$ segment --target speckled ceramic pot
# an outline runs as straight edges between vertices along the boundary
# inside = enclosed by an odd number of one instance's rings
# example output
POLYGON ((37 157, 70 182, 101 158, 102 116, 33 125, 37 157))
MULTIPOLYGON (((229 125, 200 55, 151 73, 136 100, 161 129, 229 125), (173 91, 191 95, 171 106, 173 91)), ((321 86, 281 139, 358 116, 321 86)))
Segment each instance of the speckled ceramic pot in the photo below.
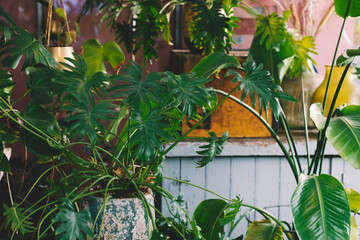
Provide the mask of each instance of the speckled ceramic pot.
MULTIPOLYGON (((105 216, 102 230, 100 234, 102 240, 146 240, 150 239, 149 232, 151 233, 153 228, 152 226, 151 219, 150 222, 147 215, 146 215, 144 206, 141 200, 137 198, 125 198, 121 199, 109 199, 106 205, 105 216)), ((99 211, 101 211, 94 228, 94 232, 97 236, 101 225, 102 217, 103 212, 101 208, 104 202, 104 198, 90 197, 88 199, 88 207, 92 218, 94 221, 99 211)), ((154 205, 154 200, 152 195, 148 194, 146 196, 147 201, 152 205, 154 205)), ((156 213, 152 209, 152 216, 156 213)))

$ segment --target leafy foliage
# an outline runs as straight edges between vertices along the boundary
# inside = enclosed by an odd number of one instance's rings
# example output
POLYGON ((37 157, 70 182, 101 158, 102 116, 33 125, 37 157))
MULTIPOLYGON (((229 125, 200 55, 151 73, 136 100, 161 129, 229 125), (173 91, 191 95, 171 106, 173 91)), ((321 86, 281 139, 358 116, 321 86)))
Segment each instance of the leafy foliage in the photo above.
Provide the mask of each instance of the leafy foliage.
POLYGON ((350 0, 352 1, 346 0, 336 0, 335 2, 334 0, 335 6, 335 10, 336 14, 343 18, 352 17, 359 17, 360 15, 360 1, 358 0, 350 0), (350 7, 347 6, 350 4, 350 7))
POLYGON ((300 175, 299 183, 291 199, 291 207, 294 219, 295 226, 301 240, 302 239, 349 239, 350 219, 350 210, 348 200, 344 189, 340 182, 335 178, 329 175, 322 174, 319 176, 312 176, 300 175))
POLYGON ((4 41, 4 43, 8 43, 6 42, 11 38, 15 24, 11 16, 6 13, 0 5, 0 16, 4 19, 0 19, 0 31, 2 34, 0 36, 4 41), (4 21, 5 20, 7 21, 4 21))
POLYGON ((59 240, 85 240, 87 236, 94 237, 93 231, 89 228, 88 224, 91 220, 90 214, 86 209, 80 212, 76 212, 72 202, 68 199, 63 199, 63 204, 59 207, 60 211, 58 212, 52 222, 59 224, 56 229, 56 233, 60 235, 59 240))
POLYGON ((199 204, 195 210, 193 215, 193 219, 200 228, 201 233, 205 239, 210 240, 214 240, 219 239, 219 233, 223 233, 224 227, 219 221, 220 218, 224 216, 224 211, 227 207, 227 203, 223 200, 219 199, 208 199, 203 201, 199 204))
POLYGON ((209 132, 210 137, 208 138, 203 138, 204 141, 209 143, 206 145, 200 146, 200 148, 205 150, 197 151, 197 154, 205 156, 201 160, 197 161, 198 167, 203 167, 212 161, 216 156, 220 155, 223 149, 223 145, 226 141, 228 137, 228 132, 225 132, 221 138, 217 140, 217 138, 216 133, 212 132, 209 132))
POLYGON ((23 66, 23 69, 31 65, 40 64, 47 66, 51 68, 56 68, 57 64, 52 56, 38 40, 36 40, 34 36, 22 28, 16 27, 11 39, 5 44, 3 49, 1 49, 0 53, 3 55, 8 55, 3 59, 1 60, 1 64, 6 67, 16 68, 18 65, 22 57, 25 55, 26 59, 23 66))
POLYGON ((17 207, 19 206, 15 204, 9 208, 4 204, 3 206, 5 210, 3 214, 6 218, 6 219, 5 227, 11 226, 11 228, 14 232, 18 231, 23 235, 27 233, 33 232, 35 229, 32 222, 30 221, 29 217, 27 217, 25 213, 25 209, 23 208, 17 207))
POLYGON ((265 239, 272 240, 282 240, 283 231, 282 230, 277 224, 269 220, 260 220, 258 221, 252 222, 247 230, 247 232, 245 238, 247 240, 265 239))
POLYGON ((274 114, 276 120, 282 112, 278 99, 295 100, 291 97, 286 95, 279 92, 281 89, 278 85, 274 84, 272 77, 268 71, 264 70, 262 64, 257 65, 251 55, 249 55, 243 66, 245 73, 244 79, 239 72, 230 69, 226 75, 235 75, 233 82, 240 82, 238 91, 243 90, 243 92, 241 96, 241 100, 244 100, 247 95, 250 94, 251 101, 252 107, 256 107, 256 97, 258 97, 258 103, 259 113, 261 114, 264 108, 267 118, 268 114, 269 104, 274 114))
POLYGON ((233 41, 231 36, 234 32, 233 29, 240 26, 236 23, 241 21, 235 17, 227 17, 221 12, 222 8, 222 2, 218 0, 212 2, 211 6, 208 6, 208 2, 199 0, 193 2, 194 6, 192 7, 192 11, 196 14, 191 23, 189 29, 191 38, 190 40, 194 43, 196 47, 200 49, 205 56, 215 51, 228 52, 231 50, 233 41))
POLYGON ((360 208, 360 194, 354 190, 350 188, 346 188, 348 189, 345 189, 349 202, 349 204, 351 211, 353 211, 354 214, 357 214, 359 212, 360 208))

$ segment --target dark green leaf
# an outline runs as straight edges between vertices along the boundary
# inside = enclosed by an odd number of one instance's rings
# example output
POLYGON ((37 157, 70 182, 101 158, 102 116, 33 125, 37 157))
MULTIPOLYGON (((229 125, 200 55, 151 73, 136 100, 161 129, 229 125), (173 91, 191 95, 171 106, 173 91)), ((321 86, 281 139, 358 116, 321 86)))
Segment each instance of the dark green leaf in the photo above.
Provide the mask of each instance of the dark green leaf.
POLYGON ((343 18, 347 18, 348 16, 353 17, 359 17, 360 15, 360 1, 358 0, 336 0, 334 1, 335 5, 335 10, 336 14, 343 18), (350 4, 350 7, 347 6, 350 4))
POLYGON ((13 232, 19 231, 20 233, 24 235, 24 234, 34 232, 36 229, 33 225, 30 218, 26 216, 24 212, 25 212, 26 209, 18 207, 17 203, 11 206, 13 207, 7 207, 7 205, 3 204, 4 210, 5 210, 3 214, 6 218, 5 226, 6 228, 10 226, 13 232))
POLYGON ((257 65, 250 54, 244 63, 245 77, 244 79, 239 72, 231 70, 230 69, 226 75, 235 75, 233 82, 240 82, 238 91, 243 90, 241 97, 241 101, 244 100, 247 95, 250 94, 251 104, 254 109, 257 101, 258 104, 259 112, 261 115, 264 108, 265 110, 266 116, 268 119, 268 114, 269 104, 276 120, 282 111, 282 109, 279 103, 278 99, 284 99, 288 100, 290 97, 280 92, 281 88, 273 82, 273 80, 269 72, 263 69, 263 64, 257 65))
POLYGON ((245 240, 282 240, 283 238, 282 239, 283 232, 279 225, 269 220, 262 220, 256 221, 252 223, 251 223, 247 230, 246 237, 245 235, 245 240))
POLYGON ((1 97, 5 100, 10 101, 10 94, 12 90, 12 89, 15 84, 12 80, 12 76, 8 71, 4 70, 0 70, 0 97, 1 97))
POLYGON ((53 70, 48 68, 40 68, 28 67, 27 69, 26 67, 27 81, 27 86, 30 91, 30 95, 34 102, 38 103, 39 104, 49 104, 53 102, 53 96, 52 92, 54 83, 53 83, 52 79, 56 76, 56 71, 53 70))
POLYGON ((220 155, 223 149, 223 145, 226 141, 228 137, 228 132, 225 132, 221 138, 217 139, 216 133, 212 132, 209 132, 210 137, 208 138, 203 138, 203 140, 209 144, 201 146, 200 147, 200 148, 205 150, 197 151, 198 155, 206 156, 201 159, 202 160, 197 161, 198 167, 203 167, 205 166, 213 160, 216 156, 220 155))
POLYGON ((201 232, 203 236, 206 240, 215 240, 219 239, 219 233, 222 233, 224 230, 224 226, 220 224, 219 219, 224 216, 224 211, 227 207, 227 203, 223 200, 219 199, 209 199, 201 202, 197 207, 194 212, 193 216, 193 220, 195 220, 197 225, 201 228, 201 232))
POLYGON ((7 42, 5 49, 1 51, 2 55, 10 53, 10 55, 6 56, 1 62, 3 66, 7 67, 16 68, 19 63, 21 58, 25 55, 26 59, 23 66, 23 69, 31 65, 40 64, 54 69, 58 66, 56 62, 52 56, 39 41, 35 39, 33 35, 20 27, 16 27, 16 32, 18 33, 12 35, 12 39, 7 42))
POLYGON ((77 212, 74 207, 73 203, 68 199, 63 199, 63 204, 59 206, 60 211, 56 215, 52 221, 59 224, 56 229, 56 233, 60 235, 60 240, 83 240, 87 239, 87 236, 94 237, 92 230, 88 227, 88 222, 91 222, 91 218, 88 210, 82 210, 81 212, 77 212))
POLYGON ((149 240, 166 240, 168 239, 166 235, 165 235, 160 232, 154 230, 151 235, 151 239, 149 240))
POLYGON ((338 57, 336 62, 336 66, 340 67, 345 66, 349 64, 351 64, 354 59, 354 57, 350 57, 344 56, 342 53, 342 55, 338 57))
POLYGON ((300 239, 327 240, 327 239, 348 240, 350 232, 350 209, 346 193, 340 182, 335 178, 329 175, 322 174, 319 176, 307 176, 302 174, 299 179, 299 183, 291 199, 291 207, 294 219, 294 224, 300 239))
POLYGON ((10 166, 9 160, 8 159, 4 153, 4 147, 2 143, 0 146, 0 171, 5 172, 9 172, 11 171, 10 166))
POLYGON ((13 29, 15 28, 15 24, 13 20, 10 15, 5 12, 1 6, 0 7, 0 16, 7 21, 2 21, 4 20, 0 19, 0 31, 3 35, 4 40, 5 44, 11 37, 13 29))
POLYGON ((222 52, 215 52, 205 57, 193 68, 192 72, 195 73, 195 77, 199 77, 206 78, 210 77, 213 74, 219 71, 224 68, 239 68, 240 64, 236 58, 232 56, 230 56, 222 52))

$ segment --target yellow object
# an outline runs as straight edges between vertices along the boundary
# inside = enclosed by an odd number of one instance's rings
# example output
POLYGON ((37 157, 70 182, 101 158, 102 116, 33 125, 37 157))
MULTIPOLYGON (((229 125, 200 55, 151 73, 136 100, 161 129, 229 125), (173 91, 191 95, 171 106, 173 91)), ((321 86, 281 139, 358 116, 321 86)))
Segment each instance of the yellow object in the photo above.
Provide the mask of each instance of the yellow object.
POLYGON ((73 54, 74 50, 72 46, 69 46, 65 47, 49 47, 48 49, 58 64, 58 69, 67 69, 66 67, 59 63, 62 62, 72 65, 69 61, 64 58, 70 58, 74 59, 73 54))
MULTIPOLYGON (((347 74, 343 83, 335 105, 335 108, 345 104, 348 105, 355 104, 359 104, 359 97, 357 93, 358 91, 358 84, 356 83, 352 74, 353 72, 353 68, 350 68, 347 74)), ((334 66, 332 77, 330 83, 329 90, 325 107, 324 115, 327 116, 331 105, 332 100, 336 90, 338 84, 344 71, 345 67, 338 67, 334 66)), ((326 66, 326 73, 323 81, 315 91, 312 96, 311 100, 311 104, 314 103, 319 103, 323 104, 324 97, 329 76, 330 72, 331 66, 326 66)))

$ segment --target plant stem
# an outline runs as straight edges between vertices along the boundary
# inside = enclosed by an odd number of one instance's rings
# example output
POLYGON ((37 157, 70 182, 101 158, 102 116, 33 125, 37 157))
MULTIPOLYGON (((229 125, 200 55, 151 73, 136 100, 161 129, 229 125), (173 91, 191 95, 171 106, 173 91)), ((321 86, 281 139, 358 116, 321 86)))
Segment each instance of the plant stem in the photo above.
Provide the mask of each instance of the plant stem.
MULTIPOLYGON (((251 107, 239 99, 231 95, 227 97, 236 102, 248 110, 262 122, 264 126, 268 129, 274 139, 278 144, 285 156, 290 166, 296 180, 297 183, 298 181, 298 175, 297 170, 295 164, 292 159, 284 145, 277 134, 276 133, 266 120, 256 111, 251 107)), ((227 93, 220 90, 214 90, 218 93, 222 94, 226 94, 227 93)))

